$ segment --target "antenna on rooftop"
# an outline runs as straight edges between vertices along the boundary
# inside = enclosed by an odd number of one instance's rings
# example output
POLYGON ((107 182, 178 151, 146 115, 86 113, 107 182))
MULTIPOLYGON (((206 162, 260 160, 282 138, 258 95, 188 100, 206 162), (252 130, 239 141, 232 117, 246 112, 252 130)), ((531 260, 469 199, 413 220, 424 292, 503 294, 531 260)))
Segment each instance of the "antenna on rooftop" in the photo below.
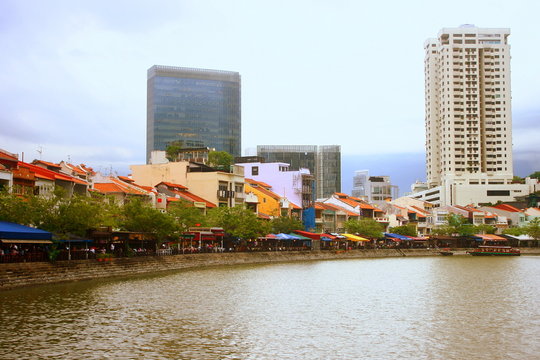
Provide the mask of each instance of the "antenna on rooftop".
POLYGON ((39 159, 42 160, 42 156, 43 150, 42 146, 38 146, 38 149, 36 151, 39 155, 39 159))
POLYGON ((71 158, 69 154, 67 155, 68 163, 71 163, 71 158))

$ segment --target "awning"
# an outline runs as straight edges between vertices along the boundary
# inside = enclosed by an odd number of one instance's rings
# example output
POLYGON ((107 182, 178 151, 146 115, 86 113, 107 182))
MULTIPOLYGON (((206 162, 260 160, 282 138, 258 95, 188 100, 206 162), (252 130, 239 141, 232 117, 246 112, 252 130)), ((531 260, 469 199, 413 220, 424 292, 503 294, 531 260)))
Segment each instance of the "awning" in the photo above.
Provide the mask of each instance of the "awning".
POLYGON ((412 239, 406 236, 401 235, 392 233, 384 233, 384 236, 390 238, 394 241, 409 241, 412 239))
POLYGON ((323 234, 318 233, 314 233, 306 231, 298 230, 294 230, 295 235, 299 235, 314 240, 319 240, 323 234))
POLYGON ((0 239, 8 239, 21 240, 25 239, 32 240, 52 240, 52 233, 42 230, 10 222, 0 221, 0 239))
POLYGON ((409 240, 418 241, 427 241, 428 239, 429 238, 420 237, 416 237, 408 236, 407 237, 411 239, 409 240))
POLYGON ((292 235, 281 233, 276 235, 276 239, 281 240, 297 240, 300 238, 295 235, 294 236, 292 235))
POLYGON ((349 240, 354 241, 369 241, 371 240, 362 237, 351 234, 341 234, 344 236, 349 240))
POLYGON ((13 239, 5 240, 3 239, 0 241, 4 244, 52 244, 52 241, 48 240, 41 240, 21 239, 13 239))
POLYGON ((308 237, 303 236, 298 234, 294 234, 292 233, 287 235, 293 236, 300 240, 307 240, 311 241, 312 239, 308 237))
POLYGON ((507 241, 509 240, 503 237, 491 234, 475 234, 474 237, 481 239, 480 241, 507 241))

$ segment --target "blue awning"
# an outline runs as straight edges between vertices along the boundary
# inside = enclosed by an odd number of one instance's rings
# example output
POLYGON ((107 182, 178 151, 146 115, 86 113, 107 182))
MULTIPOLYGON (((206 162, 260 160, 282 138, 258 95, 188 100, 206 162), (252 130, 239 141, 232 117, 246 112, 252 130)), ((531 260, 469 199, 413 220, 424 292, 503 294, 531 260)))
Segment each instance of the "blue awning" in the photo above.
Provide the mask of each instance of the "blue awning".
POLYGON ((15 240, 13 239, 22 240, 52 240, 52 233, 42 230, 10 222, 0 221, 0 239, 4 240, 15 240))
POLYGON ((409 237, 397 234, 391 233, 384 233, 384 236, 387 237, 399 240, 404 240, 406 241, 413 240, 409 237))

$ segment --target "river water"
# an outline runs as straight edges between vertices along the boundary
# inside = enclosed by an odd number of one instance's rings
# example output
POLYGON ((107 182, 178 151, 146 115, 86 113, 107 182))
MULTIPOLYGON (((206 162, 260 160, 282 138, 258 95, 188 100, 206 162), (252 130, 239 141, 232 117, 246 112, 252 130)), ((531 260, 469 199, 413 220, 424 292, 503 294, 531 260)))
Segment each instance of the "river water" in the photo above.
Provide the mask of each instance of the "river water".
POLYGON ((0 292, 0 359, 367 359, 540 359, 540 257, 455 257, 398 258, 324 261, 211 268, 118 280, 105 280, 39 287, 0 292))

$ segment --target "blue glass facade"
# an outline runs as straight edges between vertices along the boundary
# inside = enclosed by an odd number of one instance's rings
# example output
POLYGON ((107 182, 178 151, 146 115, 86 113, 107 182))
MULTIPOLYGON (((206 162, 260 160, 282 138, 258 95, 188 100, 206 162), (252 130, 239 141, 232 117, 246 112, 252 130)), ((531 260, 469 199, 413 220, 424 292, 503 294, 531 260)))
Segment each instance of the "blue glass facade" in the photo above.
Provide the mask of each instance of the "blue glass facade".
POLYGON ((241 152, 241 91, 240 74, 233 72, 195 69, 164 66, 153 66, 148 72, 147 127, 147 161, 152 150, 165 150, 168 144, 178 140, 182 141, 185 147, 209 147, 214 148, 218 151, 226 151, 234 156, 239 156, 241 152))

